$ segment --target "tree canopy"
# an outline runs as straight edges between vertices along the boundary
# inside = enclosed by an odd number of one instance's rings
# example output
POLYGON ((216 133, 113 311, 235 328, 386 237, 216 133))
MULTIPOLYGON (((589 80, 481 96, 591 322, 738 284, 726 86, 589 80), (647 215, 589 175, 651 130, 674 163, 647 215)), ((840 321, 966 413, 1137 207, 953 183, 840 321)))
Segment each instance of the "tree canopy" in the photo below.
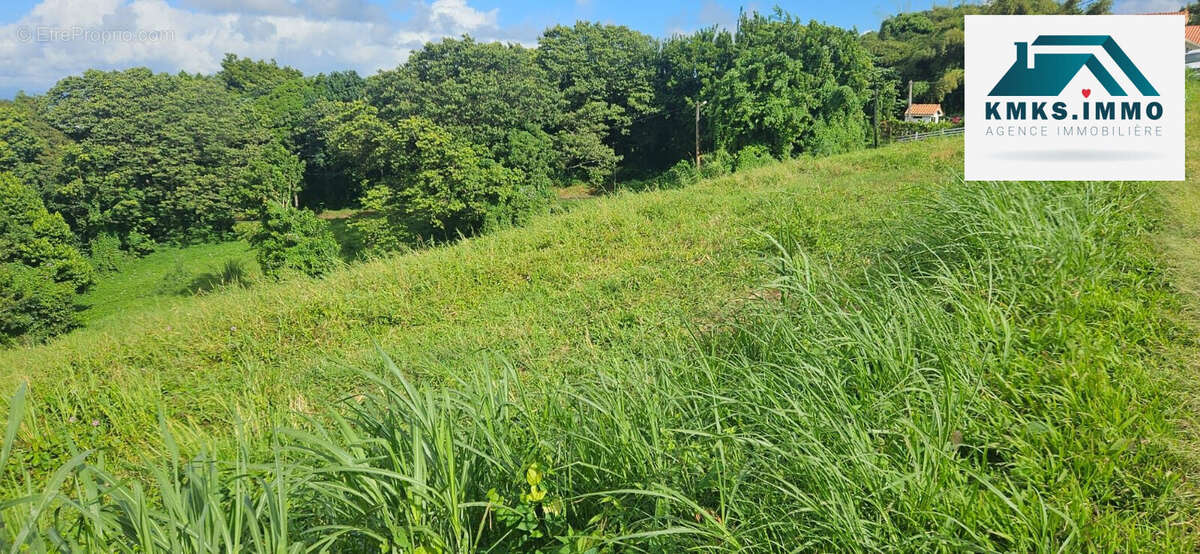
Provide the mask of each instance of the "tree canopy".
POLYGON ((250 110, 216 79, 201 76, 157 74, 143 68, 115 72, 87 71, 83 76, 63 78, 44 98, 44 115, 48 123, 74 141, 65 148, 56 187, 51 194, 53 202, 84 241, 107 231, 125 237, 135 232, 157 240, 196 240, 230 231, 241 196, 240 188, 253 178, 244 172, 270 138, 261 126, 254 125, 250 110))
POLYGON ((94 278, 93 268, 75 246, 75 238, 61 216, 46 209, 37 191, 10 173, 0 172, 0 344, 6 344, 21 338, 42 338, 68 330, 76 324, 74 305, 76 295, 90 286, 94 278))

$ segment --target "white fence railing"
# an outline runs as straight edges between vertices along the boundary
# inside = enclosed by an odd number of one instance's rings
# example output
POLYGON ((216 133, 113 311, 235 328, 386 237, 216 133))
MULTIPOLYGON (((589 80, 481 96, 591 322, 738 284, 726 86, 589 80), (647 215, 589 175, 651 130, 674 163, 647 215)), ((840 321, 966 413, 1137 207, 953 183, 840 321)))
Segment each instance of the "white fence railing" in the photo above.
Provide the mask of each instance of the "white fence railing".
POLYGON ((901 136, 896 139, 899 142, 905 142, 925 139, 934 137, 962 135, 964 131, 964 127, 953 128, 945 129, 923 133, 918 132, 913 134, 901 136))

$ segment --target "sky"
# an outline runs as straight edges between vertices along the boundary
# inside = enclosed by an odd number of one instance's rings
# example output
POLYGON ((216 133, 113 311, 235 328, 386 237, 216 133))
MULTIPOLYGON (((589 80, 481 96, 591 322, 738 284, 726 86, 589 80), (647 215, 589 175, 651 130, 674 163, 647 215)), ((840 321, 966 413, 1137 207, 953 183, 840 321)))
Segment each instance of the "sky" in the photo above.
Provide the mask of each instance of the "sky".
MULTIPOLYGON (((497 40, 534 46, 540 32, 548 26, 586 20, 625 25, 659 38, 715 24, 732 27, 740 9, 768 11, 776 5, 797 16, 864 32, 875 29, 887 15, 972 0, 707 0, 676 1, 650 0, 71 0, 1 0, 0 5, 0 97, 11 97, 19 91, 41 94, 61 78, 90 69, 120 69, 142 66, 165 72, 215 73, 226 51, 257 59, 273 59, 311 74, 352 68, 365 76, 400 65, 412 50, 443 37, 469 34, 480 40, 497 40)), ((1114 12, 1123 13, 1176 10, 1186 0, 1116 0, 1114 12)))

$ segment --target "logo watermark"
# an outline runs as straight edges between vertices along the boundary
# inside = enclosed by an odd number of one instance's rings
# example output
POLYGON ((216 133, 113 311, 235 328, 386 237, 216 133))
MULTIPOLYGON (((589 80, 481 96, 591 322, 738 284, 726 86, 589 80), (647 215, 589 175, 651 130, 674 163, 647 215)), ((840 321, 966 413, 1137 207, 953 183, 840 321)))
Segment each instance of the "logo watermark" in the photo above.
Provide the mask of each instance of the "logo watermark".
POLYGON ((35 26, 21 25, 16 28, 15 34, 19 42, 26 43, 81 42, 101 44, 118 43, 155 43, 170 42, 175 40, 175 31, 170 29, 139 30, 105 29, 80 26, 63 27, 40 25, 35 26))
POLYGON ((966 16, 965 173, 969 180, 1182 180, 1184 176, 1183 126, 1184 118, 1181 43, 1184 21, 1178 16, 966 16))

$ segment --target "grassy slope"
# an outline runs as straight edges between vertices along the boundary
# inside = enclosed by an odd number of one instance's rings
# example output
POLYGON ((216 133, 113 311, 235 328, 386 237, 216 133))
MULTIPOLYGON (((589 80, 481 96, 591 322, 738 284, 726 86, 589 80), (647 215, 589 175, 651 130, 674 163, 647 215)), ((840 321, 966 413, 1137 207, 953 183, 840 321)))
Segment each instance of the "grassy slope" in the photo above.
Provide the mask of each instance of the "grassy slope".
POLYGON ((793 239, 845 265, 858 265, 855 257, 912 187, 943 181, 961 165, 961 146, 955 141, 935 141, 818 160, 798 160, 677 191, 617 195, 582 204, 569 213, 541 218, 528 226, 449 246, 350 267, 323 280, 305 280, 224 292, 112 319, 39 347, 0 353, 0 382, 10 389, 23 378, 45 412, 28 436, 32 449, 48 457, 61 453, 67 435, 87 446, 107 446, 120 459, 153 449, 157 405, 165 406, 171 419, 228 428, 233 406, 260 429, 275 422, 278 414, 316 409, 346 391, 357 374, 344 368, 377 364, 370 346, 373 338, 409 372, 435 378, 452 376, 459 364, 494 353, 513 361, 530 374, 550 378, 597 367, 598 360, 638 356, 656 344, 684 339, 697 327, 728 314, 767 278, 762 256, 771 249, 762 231, 805 229, 793 239))
POLYGON ((218 273, 225 263, 232 261, 246 268, 246 279, 255 279, 261 276, 252 249, 244 240, 217 244, 206 244, 184 247, 163 247, 145 257, 125 262, 117 273, 101 276, 97 284, 81 299, 85 309, 81 315, 84 325, 90 327, 106 324, 106 320, 115 316, 119 319, 133 314, 151 311, 166 311, 187 301, 191 294, 189 289, 207 288, 209 277, 218 273))
MULTIPOLYGON (((1181 317, 1183 324, 1193 330, 1193 342, 1200 340, 1200 153, 1190 146, 1187 158, 1187 180, 1181 183, 1167 183, 1160 188, 1166 213, 1166 222, 1158 238, 1165 260, 1169 264, 1172 284, 1179 292, 1183 303, 1181 317)), ((1185 348, 1176 353, 1179 364, 1178 380, 1182 389, 1188 391, 1185 398, 1188 404, 1182 424, 1192 438, 1200 433, 1200 385, 1196 385, 1196 375, 1200 373, 1200 348, 1185 348)), ((1187 133, 1189 145, 1200 144, 1200 75, 1189 81, 1187 92, 1187 133)), ((1191 452, 1194 457, 1200 460, 1200 440, 1183 441, 1182 448, 1191 452)), ((1196 483, 1200 482, 1200 467, 1188 476, 1193 494, 1200 495, 1196 483)))
MULTIPOLYGON (((1194 356, 1194 339, 1162 318, 1178 308, 1155 251, 1145 248, 1156 214, 1145 184, 972 184, 941 187, 932 195, 906 195, 906 184, 940 179, 930 159, 956 170, 960 148, 957 142, 934 142, 812 162, 798 162, 682 191, 601 199, 526 229, 358 268, 326 280, 221 294, 125 327, 125 340, 83 332, 41 349, 17 352, 19 376, 33 376, 38 359, 80 364, 34 381, 43 396, 55 378, 86 394, 118 395, 132 387, 120 420, 103 419, 87 441, 144 437, 123 425, 153 421, 154 398, 135 388, 166 372, 169 408, 191 415, 215 406, 180 406, 227 380, 231 385, 209 393, 270 411, 285 403, 299 410, 351 386, 336 367, 287 374, 325 356, 352 362, 363 357, 368 334, 352 326, 365 321, 407 368, 432 376, 464 375, 466 391, 446 396, 397 394, 365 412, 388 418, 415 408, 397 424, 340 428, 342 433, 380 432, 354 463, 381 469, 380 474, 318 470, 332 479, 350 478, 356 488, 396 487, 389 475, 413 472, 403 453, 433 451, 463 469, 464 480, 432 485, 452 503, 430 508, 430 539, 461 540, 446 523, 451 517, 488 518, 461 508, 497 486, 507 498, 520 493, 529 456, 552 465, 550 491, 572 499, 568 521, 575 530, 612 525, 614 535, 674 525, 688 534, 640 543, 650 550, 783 550, 806 545, 810 550, 1195 551, 1194 502, 1179 486, 1179 469, 1191 469, 1171 444, 1181 438, 1173 419, 1188 416, 1168 369, 1179 360, 1164 345, 1194 356), (560 386, 541 378, 533 396, 479 378, 474 360, 483 347, 515 360, 528 378, 589 372, 560 386), (769 273, 757 259, 768 247, 755 228, 776 234, 794 256, 775 265, 778 304, 745 301, 769 273), (664 502, 628 493, 613 510, 595 495, 629 487, 673 491, 664 502), (100 341, 131 345, 134 363, 161 362, 123 373, 121 357, 93 348, 100 341), (738 324, 688 346, 670 344, 716 319, 738 324), (324 351, 290 335, 325 329, 340 347, 324 351), (825 272, 819 258, 828 255, 838 270, 880 268, 845 280, 825 272), (279 392, 246 386, 262 375, 278 378, 279 392), (233 354, 183 349, 223 341, 233 354), (190 361, 197 370, 181 376, 165 360, 190 361), (438 441, 415 430, 431 413, 438 441), (600 245, 613 261, 583 247, 575 238, 600 245), (405 308, 430 305, 440 311, 408 313, 405 308), (270 356, 272 342, 295 346, 270 356), (175 324, 192 334, 173 338, 175 324), (451 283, 467 293, 446 295, 451 283), (894 208, 909 196, 922 200, 894 208)), ((392 511, 412 500, 386 494, 368 499, 335 494, 293 504, 311 512, 292 523, 340 522, 383 533, 416 517, 392 511)), ((76 397, 49 398, 52 409, 102 406, 76 397)), ((1176 217, 1194 202, 1184 189, 1172 189, 1176 217)), ((502 527, 482 544, 510 539, 502 527)))
MULTIPOLYGON (((1187 161, 1188 180, 1182 183, 1173 183, 1164 187, 1171 221, 1163 237, 1169 259, 1173 261, 1177 270, 1175 275, 1179 288, 1188 295, 1200 300, 1200 188, 1200 156, 1190 155, 1187 161)), ((1187 100, 1188 112, 1187 132, 1189 143, 1200 141, 1200 77, 1189 83, 1187 100)))

